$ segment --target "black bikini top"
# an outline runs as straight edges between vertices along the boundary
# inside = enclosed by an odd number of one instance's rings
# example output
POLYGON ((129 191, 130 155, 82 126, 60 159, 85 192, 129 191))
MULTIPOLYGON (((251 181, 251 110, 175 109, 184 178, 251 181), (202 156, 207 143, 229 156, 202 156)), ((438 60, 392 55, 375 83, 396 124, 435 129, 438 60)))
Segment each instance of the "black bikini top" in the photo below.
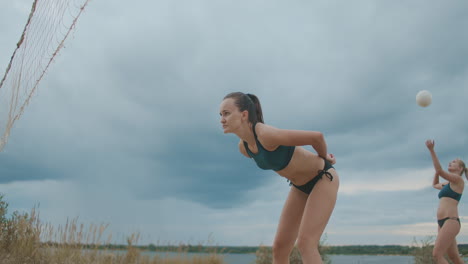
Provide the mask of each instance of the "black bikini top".
POLYGON ((255 123, 253 126, 253 131, 256 143, 258 150, 257 154, 252 153, 248 147, 248 143, 244 141, 244 145, 246 150, 250 157, 254 159, 258 167, 262 169, 267 170, 272 169, 270 170, 278 171, 284 169, 289 163, 295 150, 295 146, 285 146, 281 145, 277 147, 274 151, 268 151, 262 146, 258 140, 255 129, 255 123))

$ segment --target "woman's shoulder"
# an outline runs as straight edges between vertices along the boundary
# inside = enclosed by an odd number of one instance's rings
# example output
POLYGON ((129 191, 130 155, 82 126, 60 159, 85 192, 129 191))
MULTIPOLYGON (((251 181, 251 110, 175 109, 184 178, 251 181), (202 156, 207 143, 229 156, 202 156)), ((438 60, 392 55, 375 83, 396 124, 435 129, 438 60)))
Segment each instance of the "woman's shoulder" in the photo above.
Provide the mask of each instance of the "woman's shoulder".
POLYGON ((449 180, 450 184, 462 185, 464 186, 465 182, 461 175, 459 175, 455 173, 450 173, 453 177, 449 180))
POLYGON ((270 134, 275 132, 279 128, 273 127, 273 126, 262 123, 257 123, 255 126, 255 131, 257 135, 257 137, 267 136, 270 134))
POLYGON ((269 125, 262 123, 257 123, 255 127, 255 131, 257 138, 257 139, 263 146, 268 145, 272 145, 274 148, 274 144, 269 143, 274 139, 274 137, 278 129, 270 125, 269 125))
POLYGON ((271 151, 275 150, 279 145, 294 146, 283 142, 286 137, 287 139, 287 134, 284 133, 288 131, 289 130, 280 129, 273 126, 261 123, 262 124, 259 123, 256 128, 257 139, 260 143, 266 150, 271 151))
POLYGON ((460 178, 454 178, 458 180, 454 181, 450 181, 449 183, 452 189, 459 189, 463 190, 465 185, 465 183, 462 177, 458 177, 460 178))

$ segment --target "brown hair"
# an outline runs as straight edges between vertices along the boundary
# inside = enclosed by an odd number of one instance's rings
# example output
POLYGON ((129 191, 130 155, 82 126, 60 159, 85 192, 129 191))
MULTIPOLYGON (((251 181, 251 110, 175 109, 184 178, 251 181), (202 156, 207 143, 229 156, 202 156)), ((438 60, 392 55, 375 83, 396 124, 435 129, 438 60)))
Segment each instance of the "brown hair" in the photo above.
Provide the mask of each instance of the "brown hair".
POLYGON ((233 98, 234 100, 235 105, 238 107, 241 112, 247 110, 249 114, 249 122, 253 124, 258 123, 256 122, 264 123, 263 118, 263 116, 261 106, 259 100, 256 95, 250 94, 245 94, 241 92, 234 92, 225 96, 224 99, 233 98))
POLYGON ((464 162, 460 159, 458 159, 459 167, 460 165, 463 169, 460 175, 464 175, 462 174, 465 173, 465 176, 468 180, 468 168, 466 168, 466 166, 464 162))

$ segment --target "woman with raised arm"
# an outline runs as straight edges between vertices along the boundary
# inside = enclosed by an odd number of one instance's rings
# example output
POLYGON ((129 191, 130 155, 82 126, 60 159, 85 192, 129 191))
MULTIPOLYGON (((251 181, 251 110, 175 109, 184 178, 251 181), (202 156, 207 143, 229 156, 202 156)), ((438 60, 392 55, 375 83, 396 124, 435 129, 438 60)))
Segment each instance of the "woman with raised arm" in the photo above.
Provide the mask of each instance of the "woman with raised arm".
POLYGON ((290 130, 280 129, 264 123, 260 102, 255 95, 236 92, 225 95, 220 107, 221 124, 225 133, 234 133, 240 138, 238 146, 240 152, 245 156, 253 159, 261 169, 274 171, 281 176, 286 177, 292 186, 282 211, 273 246, 273 264, 289 264, 289 256, 296 242, 304 264, 317 264, 322 262, 318 249, 320 239, 335 206, 339 184, 339 177, 333 166, 335 159, 332 154, 328 154, 326 142, 322 133, 315 131, 290 130), (317 154, 311 152, 300 146, 311 145, 317 154))
POLYGON ((459 232, 461 226, 458 211, 458 205, 464 189, 464 181, 461 176, 465 173, 465 177, 467 177, 468 170, 463 161, 459 159, 455 159, 449 163, 447 171, 443 170, 434 149, 435 144, 433 140, 427 140, 426 145, 430 152, 435 170, 435 173, 433 183, 433 187, 440 190, 438 196, 440 200, 437 212, 438 226, 438 232, 433 251, 433 258, 437 264, 448 264, 443 255, 447 254, 451 261, 455 264, 465 263, 460 256, 456 240, 456 236, 459 232), (443 183, 439 183, 439 176, 448 181, 443 183))

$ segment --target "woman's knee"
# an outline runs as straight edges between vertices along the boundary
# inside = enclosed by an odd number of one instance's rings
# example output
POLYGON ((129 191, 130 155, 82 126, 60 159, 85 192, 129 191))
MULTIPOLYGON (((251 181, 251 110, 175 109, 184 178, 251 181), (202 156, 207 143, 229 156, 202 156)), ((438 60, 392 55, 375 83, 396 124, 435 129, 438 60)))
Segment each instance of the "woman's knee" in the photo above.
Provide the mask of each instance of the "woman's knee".
POLYGON ((308 237, 299 237, 297 241, 297 246, 300 252, 303 253, 309 251, 318 251, 319 241, 316 239, 315 239, 308 237))
POLYGON ((286 255, 290 256, 289 255, 293 248, 294 244, 292 244, 286 241, 284 241, 280 239, 275 239, 272 246, 272 252, 274 257, 286 255))
POLYGON ((444 257, 444 252, 443 252, 436 247, 435 247, 432 252, 432 255, 433 259, 438 260, 444 257))

